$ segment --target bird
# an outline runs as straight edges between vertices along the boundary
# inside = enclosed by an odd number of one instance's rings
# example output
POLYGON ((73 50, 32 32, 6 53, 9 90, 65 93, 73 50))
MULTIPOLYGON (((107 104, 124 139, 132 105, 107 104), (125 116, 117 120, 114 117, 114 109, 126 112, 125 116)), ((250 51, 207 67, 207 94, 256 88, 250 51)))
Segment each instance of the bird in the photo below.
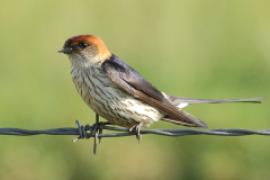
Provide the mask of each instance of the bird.
POLYGON ((187 106, 192 104, 211 103, 231 103, 236 102, 257 103, 261 102, 260 98, 226 99, 207 99, 187 98, 172 96, 156 88, 153 84, 146 80, 143 76, 113 53, 109 49, 100 37, 90 34, 73 36, 67 39, 59 52, 67 55, 71 64, 71 73, 72 79, 77 91, 83 100, 96 114, 96 122, 98 123, 99 116, 103 117, 109 124, 129 128, 130 131, 134 131, 139 135, 142 128, 148 127, 152 124, 161 120, 167 122, 185 126, 206 128, 207 124, 198 118, 183 110, 187 106))

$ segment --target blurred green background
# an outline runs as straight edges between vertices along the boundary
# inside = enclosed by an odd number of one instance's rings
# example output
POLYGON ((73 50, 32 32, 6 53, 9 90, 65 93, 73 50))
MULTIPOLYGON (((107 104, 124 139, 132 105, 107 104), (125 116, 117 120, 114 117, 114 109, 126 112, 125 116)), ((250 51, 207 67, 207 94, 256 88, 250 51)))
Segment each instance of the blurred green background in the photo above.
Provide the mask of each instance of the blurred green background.
MULTIPOLYGON (((270 115, 268 98, 270 90, 270 2, 261 0, 180 0, 128 0, 101 1, 97 0, 58 0, 23 0, 19 1, 9 0, 1 0, 0 13, 0 50, 0 127, 42 128, 63 127, 73 127, 75 119, 80 119, 82 123, 93 123, 94 115, 77 95, 70 76, 70 65, 67 57, 57 53, 67 38, 73 35, 91 33, 101 36, 112 51, 140 72, 147 79, 159 88, 171 94, 186 97, 215 98, 264 96, 265 100, 262 105, 242 104, 208 105, 195 105, 187 110, 206 121, 211 128, 248 128, 257 129, 270 128, 270 115)), ((269 179, 270 157, 270 144, 269 137, 256 136, 234 137, 194 136, 174 138, 148 135, 144 137, 139 145, 134 137, 105 139, 99 147, 97 156, 91 155, 92 141, 83 140, 77 143, 71 143, 72 136, 40 136, 26 137, 0 136, 0 180, 14 179, 32 180, 55 179, 59 180, 86 179, 184 179, 218 180, 236 179, 240 180, 269 179)), ((165 123, 158 123, 152 127, 176 127, 165 123)))

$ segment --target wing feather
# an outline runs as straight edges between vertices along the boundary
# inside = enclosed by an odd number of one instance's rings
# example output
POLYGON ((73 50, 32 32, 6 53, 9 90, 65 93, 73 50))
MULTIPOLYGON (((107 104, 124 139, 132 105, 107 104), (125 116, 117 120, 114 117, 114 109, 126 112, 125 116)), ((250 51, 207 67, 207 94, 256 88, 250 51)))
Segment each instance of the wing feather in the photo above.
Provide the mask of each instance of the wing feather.
POLYGON ((188 126, 192 126, 205 127, 206 125, 205 123, 189 115, 180 110, 176 107, 167 99, 163 95, 163 94, 150 83, 143 78, 142 76, 129 66, 114 55, 110 59, 103 62, 102 67, 103 70, 111 80, 114 83, 120 88, 129 94, 145 103, 150 105, 165 113, 166 117, 178 122, 184 125, 188 126))

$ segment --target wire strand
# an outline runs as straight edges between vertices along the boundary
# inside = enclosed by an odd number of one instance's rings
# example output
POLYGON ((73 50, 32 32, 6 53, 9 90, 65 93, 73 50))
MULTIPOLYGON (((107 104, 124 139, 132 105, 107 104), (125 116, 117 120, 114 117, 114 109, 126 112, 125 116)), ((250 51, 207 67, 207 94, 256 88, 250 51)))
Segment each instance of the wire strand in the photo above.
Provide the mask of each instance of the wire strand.
MULTIPOLYGON (((90 126, 91 125, 80 125, 76 120, 77 128, 67 127, 59 128, 45 129, 35 130, 15 128, 0 128, 0 135, 26 136, 41 135, 75 135, 79 136, 78 139, 85 138, 97 137, 102 138, 115 137, 132 136, 137 134, 133 132, 130 132, 128 128, 119 127, 115 126, 107 125, 103 125, 101 129, 111 131, 109 132, 96 135, 93 131, 95 129, 94 125, 90 126)), ((177 128, 175 129, 142 129, 140 133, 143 134, 148 134, 178 137, 178 136, 201 135, 224 136, 236 136, 257 135, 261 135, 270 136, 270 129, 255 130, 245 129, 206 129, 184 128, 177 128)))

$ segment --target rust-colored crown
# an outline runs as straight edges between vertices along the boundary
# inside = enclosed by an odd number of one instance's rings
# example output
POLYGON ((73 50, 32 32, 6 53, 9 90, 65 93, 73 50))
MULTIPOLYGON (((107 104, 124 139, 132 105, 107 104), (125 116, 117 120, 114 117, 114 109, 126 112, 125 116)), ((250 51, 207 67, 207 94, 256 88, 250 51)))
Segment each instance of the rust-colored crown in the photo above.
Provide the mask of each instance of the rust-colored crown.
POLYGON ((78 45, 78 44, 83 42, 95 47, 96 47, 97 51, 97 55, 103 59, 104 60, 110 57, 111 56, 111 52, 108 49, 106 45, 102 40, 102 39, 96 36, 92 35, 80 35, 69 38, 66 42, 65 45, 66 46, 74 46, 78 45))

